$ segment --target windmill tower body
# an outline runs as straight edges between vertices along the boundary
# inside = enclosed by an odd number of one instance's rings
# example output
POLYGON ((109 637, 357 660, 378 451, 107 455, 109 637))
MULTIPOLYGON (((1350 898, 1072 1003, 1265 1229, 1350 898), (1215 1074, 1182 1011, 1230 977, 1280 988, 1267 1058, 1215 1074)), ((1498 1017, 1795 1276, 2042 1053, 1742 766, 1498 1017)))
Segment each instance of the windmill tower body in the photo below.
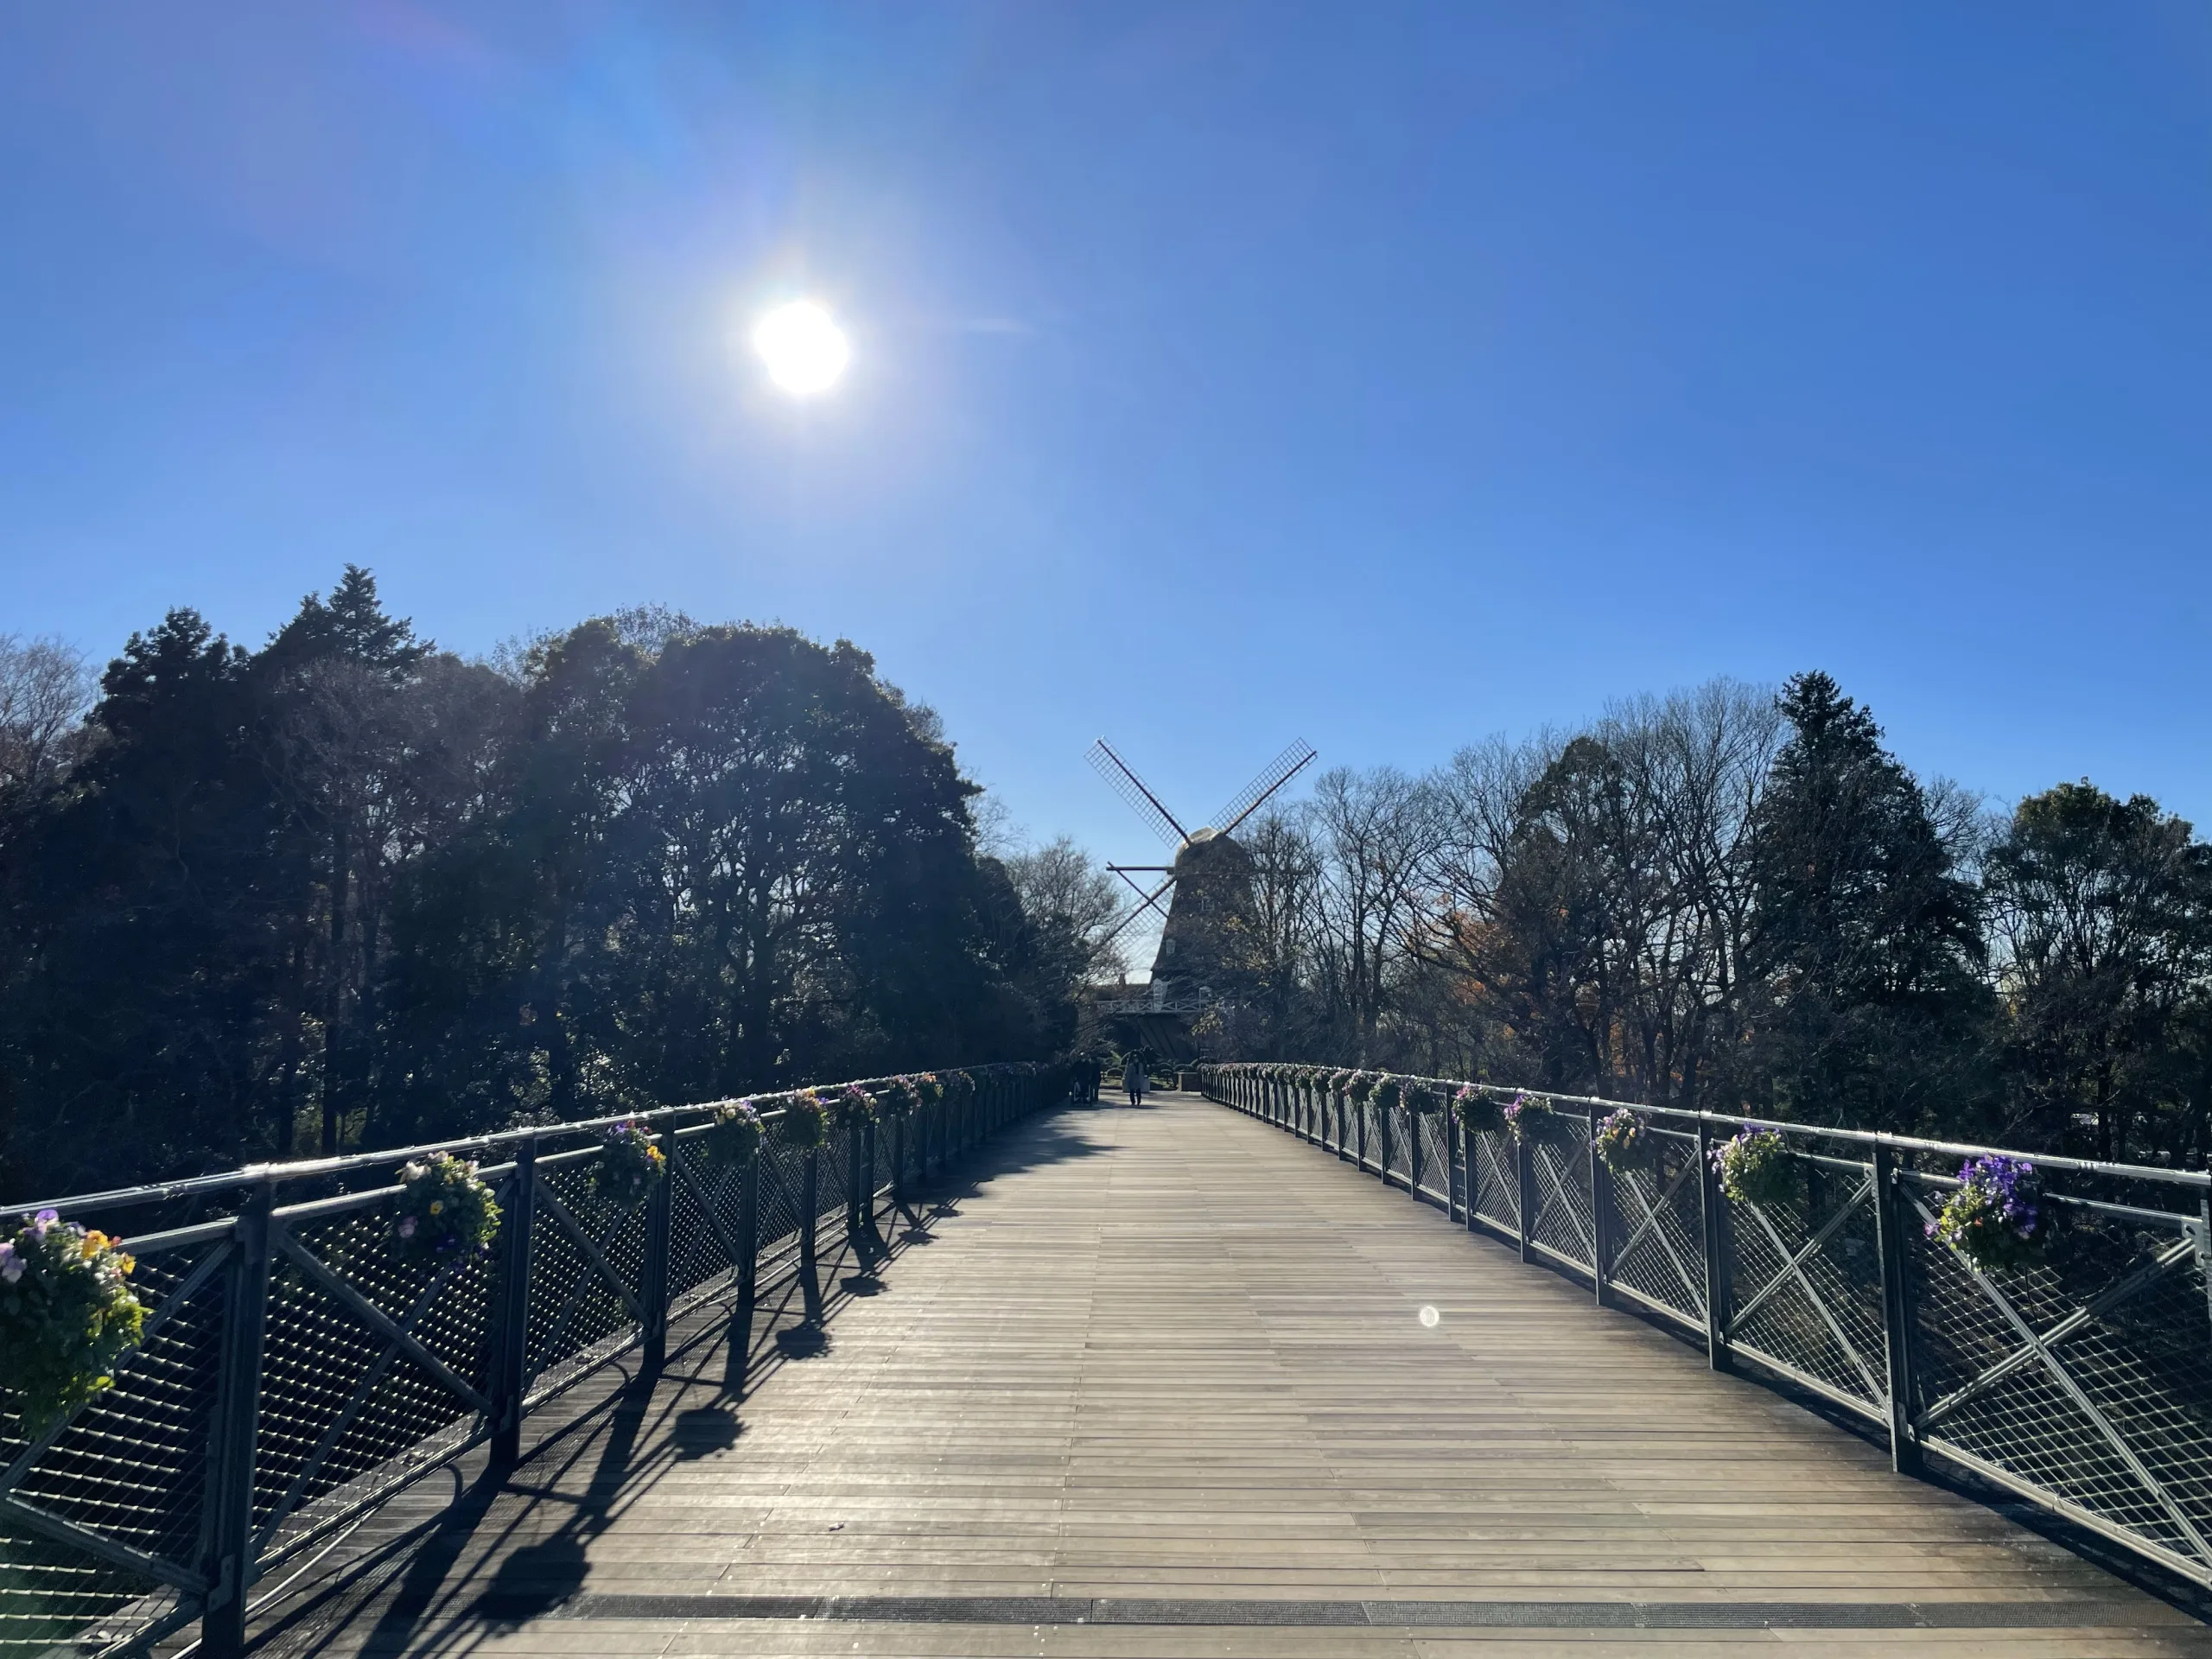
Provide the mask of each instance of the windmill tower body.
POLYGON ((1173 884, 1169 912, 1153 966, 1153 984, 1162 988, 1163 1000, 1183 1001, 1193 995, 1205 996, 1233 982, 1242 958, 1249 953, 1254 913, 1252 858, 1243 847, 1227 834, 1202 829, 1179 849, 1173 867, 1173 884))

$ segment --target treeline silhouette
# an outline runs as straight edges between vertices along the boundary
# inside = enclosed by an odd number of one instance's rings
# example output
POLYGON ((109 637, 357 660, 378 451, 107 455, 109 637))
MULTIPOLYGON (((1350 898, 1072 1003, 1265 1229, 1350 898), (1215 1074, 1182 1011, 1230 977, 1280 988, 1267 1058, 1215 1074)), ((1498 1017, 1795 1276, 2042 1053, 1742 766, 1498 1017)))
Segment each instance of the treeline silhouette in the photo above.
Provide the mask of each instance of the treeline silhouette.
POLYGON ((785 628, 705 626, 658 610, 594 620, 486 664, 440 651, 383 608, 369 573, 353 567, 257 651, 228 643, 190 609, 130 639, 91 693, 64 650, 0 640, 0 1189, 15 1196, 682 1101, 716 1098, 809 1079, 1058 1052, 1073 1035, 1074 986, 1089 958, 1074 925, 1027 916, 1001 862, 979 851, 966 781, 931 710, 911 703, 849 642, 823 646, 785 628))
POLYGON ((1360 1064, 1831 1124, 1994 1139, 2035 1148, 2202 1166, 2212 1097, 2212 849, 2154 801, 2066 783, 1995 813, 1950 783, 1923 784, 1888 751, 1874 719, 1825 674, 1806 673, 1776 695, 1728 683, 1619 706, 1588 729, 1477 745, 1423 778, 1386 769, 1325 774, 1309 801, 1240 831, 1258 873, 1225 1004, 1207 1034, 1224 1055, 1360 1064))

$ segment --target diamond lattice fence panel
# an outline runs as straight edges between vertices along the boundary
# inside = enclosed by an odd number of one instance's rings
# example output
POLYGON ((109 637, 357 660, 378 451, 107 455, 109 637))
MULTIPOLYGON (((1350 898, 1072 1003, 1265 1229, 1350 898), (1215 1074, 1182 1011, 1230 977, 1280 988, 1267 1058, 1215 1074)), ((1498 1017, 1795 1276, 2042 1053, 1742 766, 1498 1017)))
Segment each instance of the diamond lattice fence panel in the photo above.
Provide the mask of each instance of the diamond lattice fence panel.
POLYGON ((1562 1258, 1588 1268, 1594 1260, 1594 1233, 1587 1157, 1575 1122, 1567 1118, 1541 1132, 1532 1145, 1535 1207, 1531 1227, 1532 1240, 1562 1258))
POLYGON ((2212 1340, 2202 1249, 2183 1223, 2069 1211, 2049 1263, 1977 1276, 1955 1253, 1915 1230, 1910 1264, 1915 1319, 1916 1420, 1929 1445, 1955 1449, 2045 1490, 2106 1523, 2134 1534, 2203 1573, 2212 1556, 2212 1340))
POLYGON ((1518 1179, 1515 1145, 1509 1135, 1500 1130, 1475 1133, 1470 1136, 1476 1183, 1475 1212, 1479 1217, 1509 1231, 1517 1231, 1520 1224, 1518 1179))
POLYGON ((1732 1239, 1731 1340, 1738 1347, 1783 1364, 1874 1410, 1885 1409, 1887 1392, 1880 1266, 1870 1175, 1818 1166, 1796 1157, 1800 1179, 1787 1200, 1764 1205, 1732 1201, 1730 1214, 1732 1239))
POLYGON ((1656 1154, 1648 1165, 1616 1173, 1612 1182, 1619 1226, 1611 1279, 1700 1325, 1705 1319, 1705 1265, 1696 1140, 1694 1135, 1653 1128, 1656 1154))
MULTIPOLYGON (((226 1242, 140 1255, 131 1285, 149 1312, 147 1340, 117 1369, 114 1387, 78 1414, 16 1478, 10 1494, 29 1505, 187 1570, 196 1568, 208 1445, 220 1358, 226 1306, 226 1242)), ((177 1598, 150 1576, 115 1566, 16 1523, 0 1522, 0 1655, 40 1655, 96 1624, 119 1637, 167 1612, 177 1598)), ((0 1415, 0 1466, 13 1470, 30 1446, 13 1411, 0 1415)))

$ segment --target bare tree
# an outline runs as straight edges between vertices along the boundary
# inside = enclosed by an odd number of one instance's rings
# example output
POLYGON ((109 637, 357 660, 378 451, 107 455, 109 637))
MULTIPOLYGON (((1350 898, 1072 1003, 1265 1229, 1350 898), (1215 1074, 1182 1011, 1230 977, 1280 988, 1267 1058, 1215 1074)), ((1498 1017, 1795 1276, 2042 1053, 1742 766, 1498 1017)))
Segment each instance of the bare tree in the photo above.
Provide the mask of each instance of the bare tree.
POLYGON ((82 653, 56 638, 0 635, 0 791, 41 788, 51 783, 65 769, 77 743, 95 690, 95 680, 82 653))
POLYGON ((1377 1035, 1394 977, 1409 960, 1423 919, 1424 881, 1439 840, 1440 826, 1430 785, 1387 766, 1360 773, 1342 767, 1324 774, 1307 808, 1324 859, 1318 909, 1317 961, 1321 985, 1359 1061, 1375 1058, 1377 1035))
POLYGON ((1128 966, 1120 939, 1107 940, 1104 936, 1121 909, 1119 884, 1070 836, 1064 835, 1045 845, 1003 855, 1002 861, 1025 913, 1035 925, 1063 931, 1080 957, 1080 978, 1096 982, 1127 973, 1128 966))

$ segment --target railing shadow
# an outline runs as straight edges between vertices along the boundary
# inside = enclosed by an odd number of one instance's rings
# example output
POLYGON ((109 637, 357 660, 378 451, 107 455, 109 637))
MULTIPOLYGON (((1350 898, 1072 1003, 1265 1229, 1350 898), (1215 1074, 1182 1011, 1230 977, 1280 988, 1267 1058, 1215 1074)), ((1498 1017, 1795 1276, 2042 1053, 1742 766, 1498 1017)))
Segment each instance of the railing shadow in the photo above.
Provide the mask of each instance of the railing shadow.
POLYGON ((836 1317, 852 1301, 895 1293, 898 1260, 933 1241, 924 1217, 958 1214, 957 1204, 1006 1174, 1101 1151, 1068 1131, 1020 1125, 967 1154, 957 1172, 914 1185, 899 1205, 884 1199, 877 1218, 889 1248, 859 1250, 842 1233, 826 1239, 816 1268, 822 1288, 821 1319, 810 1321, 796 1257, 763 1264, 741 1395, 725 1386, 729 1294, 699 1305, 671 1326, 669 1358, 658 1375, 645 1375, 633 1353, 532 1417, 538 1431, 517 1466, 502 1471, 474 1452, 448 1472, 453 1486, 419 1491, 410 1511, 431 1511, 408 1527, 400 1515, 380 1541, 271 1607, 256 1624, 256 1650, 276 1656, 357 1644, 376 1652, 450 1656, 556 1610, 585 1586, 591 1541, 675 1466, 731 1452, 745 1434, 744 1402, 787 1364, 811 1363, 833 1353, 836 1317))

